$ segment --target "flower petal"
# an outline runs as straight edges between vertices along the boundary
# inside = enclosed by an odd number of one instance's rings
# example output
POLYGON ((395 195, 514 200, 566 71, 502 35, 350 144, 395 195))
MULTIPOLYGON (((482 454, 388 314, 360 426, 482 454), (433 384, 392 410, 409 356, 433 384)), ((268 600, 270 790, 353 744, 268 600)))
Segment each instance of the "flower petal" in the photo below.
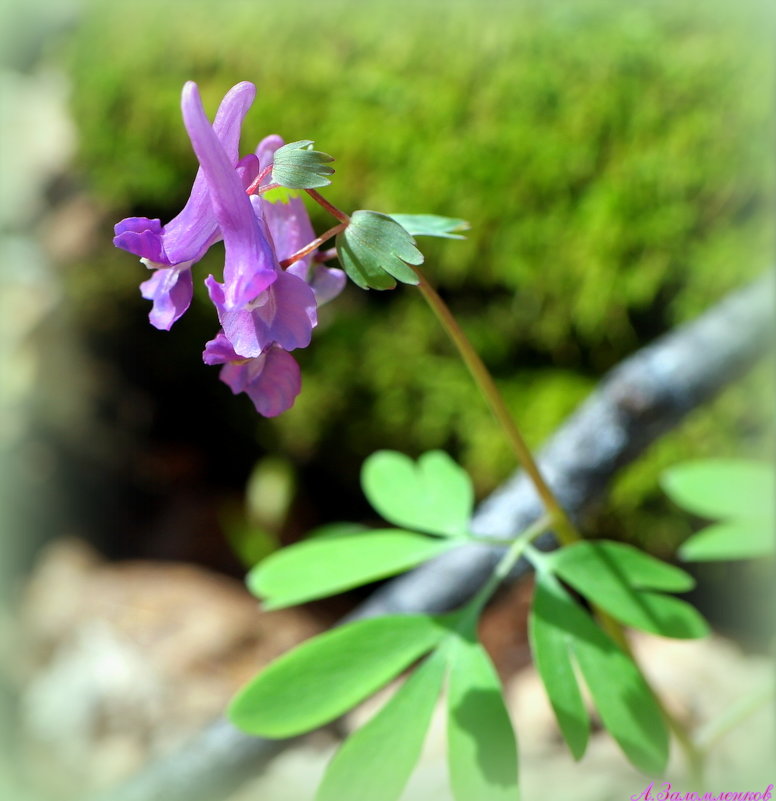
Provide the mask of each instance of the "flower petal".
POLYGON ((143 217, 130 217, 121 221, 114 226, 115 235, 113 241, 114 246, 156 263, 166 263, 166 257, 161 243, 162 227, 159 219, 151 219, 143 217))
POLYGON ((312 328, 317 324, 317 316, 315 296, 309 286, 298 277, 279 270, 276 281, 258 300, 254 306, 234 311, 228 311, 221 302, 223 297, 222 287, 210 276, 206 281, 211 298, 216 306, 225 335, 237 354, 244 358, 256 357, 272 343, 276 343, 285 350, 305 347, 310 344, 312 328))
POLYGON ((205 114, 196 84, 187 81, 182 92, 182 108, 184 123, 207 182, 212 207, 223 237, 226 251, 224 271, 224 307, 228 310, 238 309, 253 299, 275 280, 277 264, 271 246, 260 230, 253 208, 235 168, 222 147, 205 114))
POLYGON ((141 293, 144 298, 153 301, 153 306, 149 316, 150 322, 157 328, 163 330, 169 330, 174 322, 181 317, 188 308, 193 296, 193 283, 189 262, 181 266, 155 269, 152 276, 140 285, 141 293))
MULTIPOLYGON (((187 261, 199 261, 213 242, 221 238, 211 202, 208 184, 204 171, 200 166, 195 178, 189 199, 180 213, 164 227, 164 249, 171 264, 187 261)), ((254 101, 256 90, 251 82, 242 82, 231 88, 221 102, 211 129, 233 167, 237 162, 240 134, 243 120, 254 101)))
POLYGON ((220 377, 232 390, 234 394, 245 392, 250 398, 259 414, 268 417, 277 416, 292 406, 301 389, 301 375, 298 365, 291 355, 277 347, 273 347, 258 357, 239 363, 232 362, 225 364, 221 370, 220 377))
POLYGON ((308 268, 302 260, 288 267, 287 272, 306 280, 313 292, 318 306, 325 304, 340 294, 347 282, 347 277, 343 270, 336 268, 329 268, 319 264, 308 268))

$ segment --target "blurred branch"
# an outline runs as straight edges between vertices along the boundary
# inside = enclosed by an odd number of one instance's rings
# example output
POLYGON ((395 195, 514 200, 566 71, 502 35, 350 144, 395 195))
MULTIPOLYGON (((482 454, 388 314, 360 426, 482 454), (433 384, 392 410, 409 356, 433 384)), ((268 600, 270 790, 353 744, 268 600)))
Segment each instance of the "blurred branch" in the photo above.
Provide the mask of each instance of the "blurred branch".
MULTIPOLYGON (((548 482, 571 517, 577 519, 602 495, 618 470, 635 460, 652 442, 675 426, 687 413, 714 397, 720 390, 747 371, 766 352, 773 333, 774 274, 770 272, 757 281, 732 294, 697 319, 665 335, 622 362, 603 378, 598 388, 564 424, 541 451, 537 460, 548 482)), ((223 719, 212 724, 177 752, 153 764, 118 788, 94 801, 214 801, 225 798, 251 776, 258 775, 265 764, 291 741, 269 741, 241 734, 223 719)), ((457 549, 383 586, 346 619, 351 620, 391 613, 440 612, 461 604, 475 593, 490 574, 503 549, 487 545, 473 545, 457 549)), ((543 507, 528 479, 519 472, 479 506, 473 522, 474 531, 490 537, 505 537, 521 531, 543 514, 543 507)), ((513 582, 528 571, 527 565, 520 561, 509 577, 513 582)), ((539 540, 539 546, 550 550, 555 541, 550 533, 539 540)))

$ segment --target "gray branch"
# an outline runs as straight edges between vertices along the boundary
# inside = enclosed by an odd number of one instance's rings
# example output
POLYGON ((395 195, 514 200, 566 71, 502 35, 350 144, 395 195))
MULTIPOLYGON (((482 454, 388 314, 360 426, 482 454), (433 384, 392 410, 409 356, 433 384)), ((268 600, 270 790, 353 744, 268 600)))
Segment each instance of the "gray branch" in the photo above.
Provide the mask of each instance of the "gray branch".
MULTIPOLYGON (((593 503, 600 500, 616 471, 635 460, 652 442, 675 426, 688 412, 706 402, 732 381, 746 372, 766 352, 773 333, 774 274, 769 274, 731 295, 696 320, 665 335, 628 358, 606 375, 597 389, 553 436, 537 457, 544 476, 571 517, 578 520, 593 503)), ((211 801, 228 796, 292 741, 270 741, 245 735, 220 719, 171 756, 154 764, 97 801, 211 801)), ((440 612, 459 606, 474 594, 489 575, 502 550, 494 546, 472 545, 454 550, 383 586, 349 616, 349 620, 393 613, 440 612)), ((544 511, 529 480, 519 472, 480 505, 473 520, 473 531, 492 537, 507 537, 523 530, 544 511)), ((513 581, 526 572, 527 564, 519 563, 511 577, 513 581)), ((538 543, 546 550, 554 546, 551 533, 538 543)))

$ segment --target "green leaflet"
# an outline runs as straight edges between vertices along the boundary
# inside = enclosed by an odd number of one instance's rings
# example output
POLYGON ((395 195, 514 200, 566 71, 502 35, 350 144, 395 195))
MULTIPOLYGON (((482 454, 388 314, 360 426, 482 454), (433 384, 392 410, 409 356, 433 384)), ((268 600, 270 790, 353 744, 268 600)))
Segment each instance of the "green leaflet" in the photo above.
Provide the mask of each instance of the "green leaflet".
POLYGON ((329 764, 315 801, 395 801, 401 794, 418 761, 436 702, 440 693, 446 669, 446 662, 442 650, 438 650, 425 661, 371 720, 346 740, 329 764))
POLYGON ((334 174, 334 169, 326 165, 330 162, 334 161, 333 157, 323 152, 312 150, 313 140, 301 140, 281 146, 274 154, 272 172, 272 182, 290 189, 303 189, 324 187, 331 183, 328 176, 334 174))
POLYGON ((399 616, 378 618, 352 623, 314 637, 273 662, 237 693, 230 704, 227 714, 233 724, 248 733, 273 738, 290 737, 308 731, 331 721, 370 695, 440 642, 448 631, 434 619, 425 615, 399 616))
MULTIPOLYGON (((634 766, 646 773, 659 774, 664 770, 668 755, 668 735, 658 704, 633 661, 600 629, 586 611, 573 601, 554 576, 543 569, 537 572, 533 614, 544 628, 557 630, 556 640, 565 639, 579 666, 604 725, 634 766)), ((575 718, 575 749, 580 745, 581 716, 575 699, 564 708, 575 718)), ((547 694, 557 701, 573 697, 574 693, 551 682, 547 694)), ((569 719, 558 719, 565 737, 569 728, 569 719)))
POLYGON ((729 560, 753 558, 771 555, 774 549, 774 530, 773 521, 738 519, 719 523, 707 527, 684 542, 677 552, 684 561, 702 561, 729 560))
POLYGON ((248 574, 247 583, 251 593, 263 599, 265 609, 276 609, 335 594, 357 586, 391 576, 413 567, 455 546, 455 542, 394 529, 388 529, 338 535, 330 534, 296 544, 275 552, 260 563, 248 574))
POLYGON ((348 225, 336 238, 337 253, 344 270, 357 285, 365 289, 387 289, 395 287, 396 280, 413 285, 419 283, 418 276, 410 265, 420 265, 423 261, 423 256, 417 248, 411 235, 397 222, 388 215, 373 211, 359 210, 352 214, 348 225))
POLYGON ((596 605, 624 624, 663 636, 678 638, 699 638, 707 635, 709 630, 707 624, 695 608, 683 601, 646 589, 665 589, 686 590, 693 586, 693 579, 679 568, 666 564, 625 544, 603 541, 583 541, 558 550, 546 559, 547 567, 596 605))
POLYGON ((590 730, 590 720, 582 698, 572 664, 570 650, 572 635, 566 630, 554 624, 552 620, 556 612, 557 600, 543 582, 537 581, 528 623, 529 639, 534 663, 544 685, 560 729, 575 759, 579 760, 585 754, 590 730))
POLYGON ((773 465, 740 459, 707 459, 686 462, 674 466, 663 473, 661 483, 669 497, 689 512, 712 519, 743 518, 774 518, 773 502, 775 478, 773 465))
POLYGON ((690 512, 706 518, 721 518, 722 522, 704 529, 688 539, 679 549, 680 558, 690 561, 751 558, 770 555, 774 552, 774 529, 776 525, 774 502, 774 488, 776 477, 772 465, 741 459, 709 459, 681 463, 664 472, 661 480, 664 490, 676 503, 690 512))
POLYGON ((450 674, 448 692, 448 763, 453 794, 457 801, 515 801, 518 793, 517 741, 504 701, 500 682, 487 654, 472 631, 468 637, 458 636, 450 643, 450 674))
POLYGON ((443 451, 431 451, 424 454, 415 462, 403 454, 392 451, 377 451, 364 462, 361 475, 361 481, 364 494, 377 512, 388 521, 400 526, 442 536, 464 536, 468 531, 474 500, 473 489, 468 474, 443 451))
POLYGON ((465 239, 462 235, 456 232, 470 229, 469 223, 463 219, 451 218, 429 214, 390 214, 389 216, 398 222, 407 232, 413 236, 425 235, 451 239, 465 239))

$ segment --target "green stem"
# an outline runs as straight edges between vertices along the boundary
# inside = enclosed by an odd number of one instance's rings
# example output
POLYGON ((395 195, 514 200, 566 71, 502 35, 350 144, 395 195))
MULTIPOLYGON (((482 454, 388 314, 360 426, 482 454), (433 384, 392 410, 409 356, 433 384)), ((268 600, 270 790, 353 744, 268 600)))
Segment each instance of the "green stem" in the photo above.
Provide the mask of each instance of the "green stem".
POLYGON ((513 540, 487 580, 467 606, 467 618, 471 615, 478 616, 486 604, 507 576, 534 539, 551 528, 554 520, 550 514, 545 514, 532 524, 513 540))
POLYGON ((519 462, 531 479, 547 511, 551 515, 556 532, 560 541, 566 545, 581 539, 562 507, 544 479, 532 454, 525 442, 489 372, 447 306, 419 269, 414 268, 419 280, 419 289, 457 349, 474 380, 503 430, 519 462))

